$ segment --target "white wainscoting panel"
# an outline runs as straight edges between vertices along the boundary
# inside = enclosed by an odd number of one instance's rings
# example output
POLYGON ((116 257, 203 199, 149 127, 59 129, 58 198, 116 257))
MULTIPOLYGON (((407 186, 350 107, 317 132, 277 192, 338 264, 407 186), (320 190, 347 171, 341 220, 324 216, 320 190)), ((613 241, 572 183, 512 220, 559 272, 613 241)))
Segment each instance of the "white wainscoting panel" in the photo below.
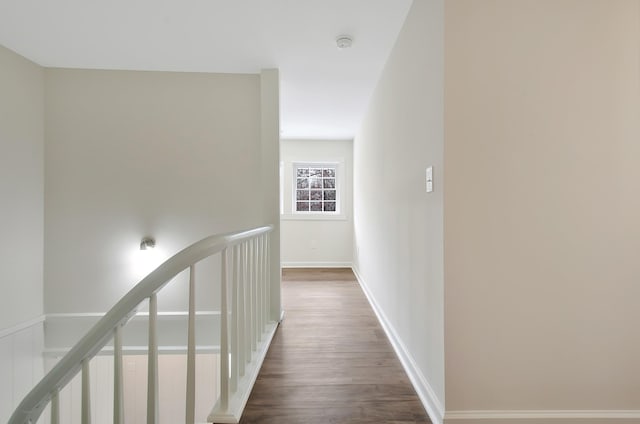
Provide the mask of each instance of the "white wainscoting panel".
POLYGON ((34 345, 33 340, 33 333, 31 329, 27 329, 13 334, 13 384, 15 396, 14 403, 18 403, 20 399, 26 395, 32 387, 34 383, 33 367, 34 355, 33 351, 34 345))
MULTIPOLYGON (((184 422, 185 416, 186 366, 186 354, 160 354, 159 359, 159 392, 160 424, 171 424, 184 422)), ((124 401, 125 419, 128 424, 146 424, 147 355, 123 355, 124 401)), ((113 358, 109 355, 95 356, 90 363, 92 424, 113 424, 113 358)), ((196 423, 206 423, 206 419, 217 399, 218 393, 218 378, 219 354, 197 354, 196 363, 196 423)), ((80 424, 81 380, 79 373, 66 388, 62 390, 60 397, 61 422, 68 424, 80 424)), ((46 357, 47 369, 51 369, 60 358, 46 357)), ((45 416, 44 423, 48 423, 49 419, 45 416)))
POLYGON ((43 326, 44 316, 24 323, 8 329, 0 331, 0 423, 7 422, 14 410, 22 399, 42 377, 44 367, 42 354, 43 348, 44 331, 43 326))
POLYGON ((13 408, 13 338, 10 336, 6 337, 0 338, 0 416, 0 422, 6 422, 13 408))

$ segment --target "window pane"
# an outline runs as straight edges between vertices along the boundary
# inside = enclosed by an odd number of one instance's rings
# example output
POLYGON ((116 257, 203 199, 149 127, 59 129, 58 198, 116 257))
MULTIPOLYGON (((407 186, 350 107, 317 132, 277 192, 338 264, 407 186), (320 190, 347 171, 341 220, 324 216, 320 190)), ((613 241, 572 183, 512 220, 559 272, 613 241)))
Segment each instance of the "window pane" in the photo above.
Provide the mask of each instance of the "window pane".
POLYGON ((313 211, 322 211, 322 202, 310 202, 310 210, 313 211))
POLYGON ((311 190, 310 193, 310 199, 313 200, 322 200, 322 191, 320 190, 311 190))
POLYGON ((322 188, 322 179, 320 178, 311 177, 309 180, 311 188, 313 189, 316 188, 322 188))
POLYGON ((329 177, 334 178, 335 176, 335 168, 324 168, 323 171, 323 176, 325 177, 329 177))
POLYGON ((308 179, 304 178, 298 178, 297 181, 297 188, 300 189, 304 189, 308 188, 308 179))
POLYGON ((309 212, 321 214, 324 213, 336 213, 338 208, 337 199, 337 167, 333 164, 323 164, 319 163, 315 165, 302 163, 298 166, 295 166, 294 187, 295 194, 294 205, 294 212, 309 212))

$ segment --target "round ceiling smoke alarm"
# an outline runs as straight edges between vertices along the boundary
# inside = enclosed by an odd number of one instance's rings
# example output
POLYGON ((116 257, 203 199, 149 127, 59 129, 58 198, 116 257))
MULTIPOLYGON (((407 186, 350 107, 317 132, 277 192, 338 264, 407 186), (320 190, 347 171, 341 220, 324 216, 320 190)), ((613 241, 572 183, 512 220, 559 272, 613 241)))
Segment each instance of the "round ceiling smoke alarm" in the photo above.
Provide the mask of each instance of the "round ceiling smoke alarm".
POLYGON ((350 36, 342 35, 338 37, 337 36, 336 42, 337 46, 339 49, 343 49, 350 48, 352 45, 353 40, 350 36))

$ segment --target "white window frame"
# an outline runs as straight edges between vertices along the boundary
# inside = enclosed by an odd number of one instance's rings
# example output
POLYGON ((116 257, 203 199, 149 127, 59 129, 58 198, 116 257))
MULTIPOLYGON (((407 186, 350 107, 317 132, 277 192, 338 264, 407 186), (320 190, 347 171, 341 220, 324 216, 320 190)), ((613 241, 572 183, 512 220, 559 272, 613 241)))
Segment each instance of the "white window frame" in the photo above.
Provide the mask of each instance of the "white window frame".
POLYGON ((295 161, 291 163, 290 171, 291 179, 289 186, 291 193, 291 204, 282 216, 283 219, 304 220, 343 220, 347 218, 344 213, 343 192, 346 175, 343 161, 295 161), (328 167, 335 168, 336 189, 336 211, 327 212, 325 211, 296 211, 296 205, 297 199, 296 195, 297 185, 297 169, 301 167, 317 168, 328 167))

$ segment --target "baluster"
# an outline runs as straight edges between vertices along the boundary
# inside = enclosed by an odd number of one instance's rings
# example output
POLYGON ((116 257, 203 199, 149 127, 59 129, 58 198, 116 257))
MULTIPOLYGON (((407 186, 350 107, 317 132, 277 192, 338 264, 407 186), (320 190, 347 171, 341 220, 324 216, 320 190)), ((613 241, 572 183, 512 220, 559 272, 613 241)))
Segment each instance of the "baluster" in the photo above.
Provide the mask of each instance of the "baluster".
POLYGON ((256 238, 257 249, 258 251, 258 267, 257 272, 258 276, 257 280, 258 290, 258 297, 259 311, 258 318, 260 338, 261 339, 264 332, 264 295, 263 278, 264 280, 263 269, 264 264, 263 261, 263 255, 262 234, 256 238))
POLYGON ((123 424, 124 422, 123 382, 122 346, 122 326, 118 325, 114 331, 114 411, 114 415, 113 420, 114 424, 123 424))
POLYGON ((238 247, 237 245, 232 248, 232 285, 230 289, 232 294, 231 305, 231 350, 232 354, 231 361, 231 374, 230 389, 232 393, 237 391, 239 352, 239 341, 238 310, 237 306, 238 302, 239 276, 238 247))
POLYGON ((257 256, 256 259, 256 308, 257 333, 259 341, 262 337, 263 329, 263 321, 262 317, 263 311, 263 297, 261 281, 262 281, 262 251, 260 241, 261 236, 257 236, 255 240, 257 256))
POLYGON ((267 280, 268 282, 267 265, 268 267, 267 260, 268 260, 267 255, 268 246, 267 243, 267 234, 264 234, 262 238, 263 252, 263 288, 264 298, 263 302, 264 306, 263 321, 265 327, 269 320, 269 306, 268 287, 267 280))
POLYGON ((246 254, 245 261, 245 313, 246 335, 247 344, 246 349, 246 360, 247 364, 251 362, 252 350, 252 345, 251 341, 252 337, 251 312, 251 250, 250 243, 246 240, 245 245, 246 254))
POLYGON ((52 395, 51 404, 51 424, 60 424, 60 413, 59 390, 55 390, 52 395))
POLYGON ((229 389, 229 357, 228 334, 228 318, 227 285, 228 285, 227 276, 228 249, 225 248, 222 252, 221 269, 221 290, 220 294, 221 304, 221 321, 220 344, 220 407, 223 412, 228 408, 229 389))
POLYGON ((249 247, 249 243, 245 241, 245 257, 244 270, 245 274, 244 295, 244 308, 245 336, 245 364, 250 363, 252 354, 251 347, 251 329, 250 296, 250 270, 249 266, 250 262, 249 253, 250 255, 249 247))
MULTIPOLYGON (((270 253, 271 249, 270 248, 270 233, 265 234, 266 252, 265 251, 266 259, 266 276, 265 281, 267 309, 267 321, 271 321, 271 283, 270 285, 271 277, 270 265, 271 267, 270 260, 271 262, 270 253)), ((279 321, 279 316, 277 318, 279 321)))
POLYGON ((91 408, 90 401, 91 403, 90 390, 90 358, 85 358, 82 362, 82 384, 81 407, 81 424, 91 424, 91 408))
POLYGON ((158 393, 158 354, 157 331, 157 294, 153 293, 149 299, 149 312, 148 357, 148 377, 147 400, 147 424, 157 424, 159 416, 158 393))
POLYGON ((186 418, 185 422, 188 424, 195 424, 195 382, 196 348, 195 325, 195 265, 191 265, 189 269, 189 299, 188 322, 188 335, 187 358, 187 371, 186 394, 186 409, 185 413, 186 418))
POLYGON ((255 329, 254 336, 254 350, 257 350, 257 344, 261 337, 259 329, 259 308, 258 285, 258 270, 259 258, 257 242, 257 238, 252 239, 253 251, 253 285, 254 289, 253 294, 253 324, 255 329))
MULTIPOLYGON (((255 302, 254 297, 255 293, 254 278, 254 269, 255 255, 253 243, 251 239, 248 243, 248 248, 249 252, 248 257, 249 262, 248 267, 249 276, 248 281, 248 285, 249 289, 248 294, 248 302, 249 308, 247 316, 249 321, 250 335, 250 340, 251 352, 256 351, 256 342, 255 338, 256 334, 255 318, 255 302)), ((251 356, 247 359, 251 360, 252 352, 251 356)))
POLYGON ((265 234, 261 242, 264 244, 264 252, 262 253, 264 256, 264 318, 265 326, 269 321, 269 311, 270 307, 269 300, 269 260, 268 253, 269 249, 268 234, 265 234))
POLYGON ((264 255, 264 233, 260 237, 260 292, 262 295, 260 303, 262 306, 262 312, 260 315, 260 322, 263 334, 267 321, 266 317, 267 315, 267 306, 266 302, 267 294, 266 290, 264 286, 264 281, 266 277, 264 270, 267 265, 267 260, 264 255))
POLYGON ((237 305, 238 311, 238 337, 239 343, 237 363, 238 361, 238 372, 240 377, 244 376, 245 372, 246 356, 246 348, 247 344, 246 340, 245 297, 246 269, 246 246, 243 242, 239 247, 240 254, 240 258, 239 262, 240 270, 238 290, 238 301, 237 305))
POLYGON ((265 275, 264 270, 267 263, 264 256, 264 235, 263 233, 258 241, 260 244, 260 302, 260 327, 263 333, 265 328, 266 321, 265 317, 267 308, 266 307, 265 300, 268 294, 265 292, 264 283, 265 275))

